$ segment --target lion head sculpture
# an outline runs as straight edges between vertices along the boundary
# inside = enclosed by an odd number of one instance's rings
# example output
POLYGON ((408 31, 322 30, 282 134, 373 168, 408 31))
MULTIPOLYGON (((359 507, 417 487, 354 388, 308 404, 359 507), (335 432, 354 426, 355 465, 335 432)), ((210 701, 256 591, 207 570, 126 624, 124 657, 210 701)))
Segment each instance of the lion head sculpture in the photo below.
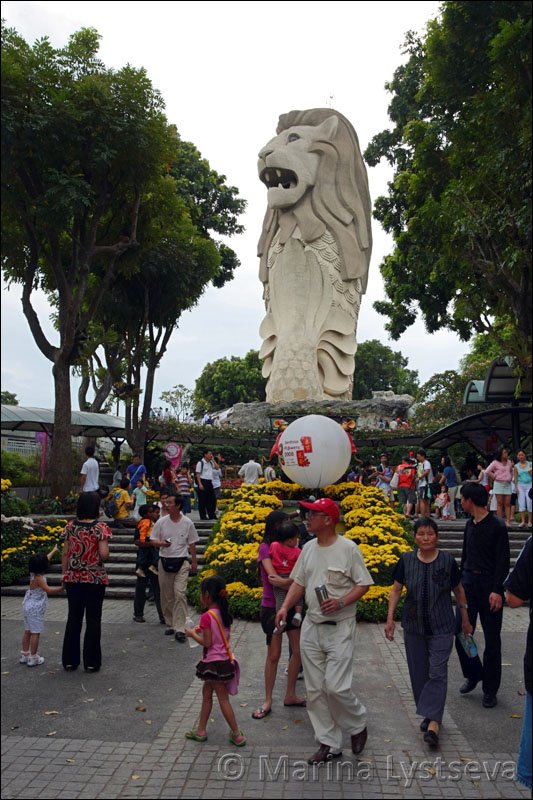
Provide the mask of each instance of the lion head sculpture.
POLYGON ((274 238, 279 233, 279 240, 282 245, 288 240, 297 227, 304 242, 311 242, 319 238, 328 229, 337 241, 341 262, 342 279, 348 281, 359 278, 364 292, 366 288, 371 251, 371 204, 366 173, 355 131, 347 119, 337 111, 327 108, 291 112, 280 116, 276 136, 260 151, 258 165, 259 177, 268 189, 268 206, 258 247, 260 262, 260 280, 264 283, 268 282, 268 253, 274 238))

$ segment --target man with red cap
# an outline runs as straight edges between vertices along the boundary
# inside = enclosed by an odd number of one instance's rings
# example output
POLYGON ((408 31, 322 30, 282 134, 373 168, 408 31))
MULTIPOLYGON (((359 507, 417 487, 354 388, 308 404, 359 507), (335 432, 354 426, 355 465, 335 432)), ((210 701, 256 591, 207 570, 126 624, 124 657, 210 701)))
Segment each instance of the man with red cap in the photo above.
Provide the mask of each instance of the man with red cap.
POLYGON ((308 529, 317 537, 307 543, 290 575, 293 582, 281 607, 276 616, 276 626, 281 629, 286 621, 288 611, 305 595, 308 612, 302 626, 300 642, 307 692, 307 709, 319 748, 309 760, 310 764, 326 763, 341 756, 343 729, 351 736, 352 752, 357 755, 364 749, 367 737, 366 709, 357 698, 352 689, 356 621, 355 604, 367 591, 373 580, 367 570, 360 550, 354 542, 336 534, 335 527, 340 515, 338 505, 331 499, 323 498, 313 502, 299 502, 307 509, 308 529), (328 594, 316 591, 317 587, 326 588, 328 594))

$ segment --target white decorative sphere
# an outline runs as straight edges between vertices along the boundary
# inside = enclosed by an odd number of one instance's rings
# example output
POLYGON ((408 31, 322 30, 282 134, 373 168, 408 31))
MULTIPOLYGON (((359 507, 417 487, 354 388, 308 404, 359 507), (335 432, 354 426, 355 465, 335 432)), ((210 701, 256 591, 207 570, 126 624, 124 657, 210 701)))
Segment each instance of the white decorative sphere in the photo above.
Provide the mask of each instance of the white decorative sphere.
POLYGON ((307 488, 321 488, 336 481, 346 472, 351 460, 351 443, 345 430, 336 421, 321 415, 309 415, 298 419, 291 423, 282 434, 278 444, 279 460, 282 469, 289 478, 307 488))

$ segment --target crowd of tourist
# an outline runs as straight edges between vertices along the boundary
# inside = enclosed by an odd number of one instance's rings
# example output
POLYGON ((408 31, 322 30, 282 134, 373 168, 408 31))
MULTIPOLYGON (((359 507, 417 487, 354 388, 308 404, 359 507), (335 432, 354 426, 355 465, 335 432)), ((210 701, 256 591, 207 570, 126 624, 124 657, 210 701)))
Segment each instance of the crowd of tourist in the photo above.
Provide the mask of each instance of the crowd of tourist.
POLYGON ((522 449, 518 451, 516 458, 512 457, 507 448, 500 448, 488 466, 481 459, 467 460, 460 470, 454 466, 449 456, 442 456, 438 466, 431 464, 425 451, 421 449, 408 451, 398 465, 390 465, 388 454, 382 453, 377 467, 369 461, 355 461, 346 476, 346 480, 374 486, 382 490, 386 499, 393 505, 399 502, 406 518, 429 517, 433 511, 437 519, 455 520, 462 511, 458 495, 461 486, 468 484, 478 484, 484 487, 488 494, 488 510, 495 511, 498 516, 505 519, 508 526, 513 522, 516 511, 520 514, 519 527, 532 526, 532 464, 522 449))
MULTIPOLYGON (((502 675, 501 631, 506 587, 510 606, 528 601, 531 587, 531 537, 511 574, 508 528, 517 494, 522 526, 531 521, 531 465, 522 449, 514 461, 504 447, 487 467, 482 461, 458 472, 447 455, 435 469, 422 449, 411 451, 395 466, 383 452, 377 465, 356 462, 345 479, 378 487, 390 503, 400 502, 406 517, 417 516, 413 529, 416 549, 401 556, 394 569, 385 634, 391 642, 395 634, 395 613, 404 587, 408 590, 402 613, 403 637, 414 699, 425 744, 438 747, 447 692, 448 663, 454 642, 465 680, 458 692, 469 695, 481 683, 483 708, 495 708, 502 675), (455 519, 459 505, 465 522, 461 563, 439 548, 437 519, 455 519), (479 620, 484 634, 484 653, 478 654, 471 639, 479 620), (451 602, 452 591, 457 601, 455 614, 451 602)), ((305 707, 318 744, 309 764, 324 764, 341 756, 344 732, 349 736, 353 754, 360 755, 367 742, 367 710, 353 690, 353 668, 356 639, 355 604, 374 583, 357 544, 337 533, 340 509, 332 499, 301 501, 299 515, 274 510, 267 518, 257 560, 262 593, 260 622, 266 638, 263 700, 251 717, 260 721, 273 712, 273 695, 282 649, 283 633, 289 638, 289 659, 283 705, 305 707), (299 696, 296 686, 303 669, 307 697, 299 696)), ((190 636, 205 647, 196 672, 204 684, 199 723, 185 735, 198 742, 207 741, 207 726, 214 694, 230 727, 230 742, 239 747, 247 744, 230 703, 231 684, 238 679, 238 667, 229 645, 231 621, 224 582, 218 576, 202 582, 202 600, 208 610, 195 628, 187 627, 187 580, 197 572, 197 529, 188 516, 193 485, 200 519, 216 519, 217 490, 222 480, 221 457, 206 448, 191 473, 186 465, 176 471, 167 460, 160 475, 160 503, 147 503, 147 469, 136 455, 103 501, 115 500, 115 525, 124 521, 135 524, 136 584, 133 621, 143 623, 147 589, 152 595, 164 633, 183 643, 190 636)), ((75 519, 68 523, 63 534, 62 587, 50 590, 46 582, 47 557, 30 561, 30 585, 22 607, 25 621, 20 662, 31 667, 45 662, 38 650, 48 595, 66 590, 68 614, 61 657, 65 671, 77 670, 81 662, 88 673, 102 668, 101 623, 111 528, 99 517, 102 494, 95 490, 94 452, 88 447, 81 475, 82 490, 75 519), (84 618, 86 626, 82 647, 81 636, 84 618)), ((518 779, 531 787, 531 685, 531 628, 526 649, 526 709, 518 767, 518 779)), ((251 457, 238 471, 245 484, 277 477, 275 458, 264 468, 251 457)))

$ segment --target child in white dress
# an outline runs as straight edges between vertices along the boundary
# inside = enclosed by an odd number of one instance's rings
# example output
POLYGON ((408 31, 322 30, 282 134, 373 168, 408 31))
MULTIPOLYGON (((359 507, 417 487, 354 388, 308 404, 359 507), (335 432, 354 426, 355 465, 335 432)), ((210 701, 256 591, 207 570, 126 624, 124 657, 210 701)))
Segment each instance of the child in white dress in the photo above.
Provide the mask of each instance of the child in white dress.
POLYGON ((435 504, 437 509, 437 513, 440 518, 444 520, 449 520, 450 516, 451 500, 447 488, 445 484, 442 484, 440 493, 435 500, 435 504))
POLYGON ((24 618, 24 630, 19 663, 32 667, 43 664, 45 659, 38 654, 38 650, 40 635, 44 628, 44 617, 48 602, 48 595, 57 595, 63 593, 63 585, 57 588, 50 588, 44 576, 49 566, 50 560, 57 549, 56 545, 48 555, 39 554, 31 556, 29 560, 30 586, 23 599, 22 607, 24 618))

